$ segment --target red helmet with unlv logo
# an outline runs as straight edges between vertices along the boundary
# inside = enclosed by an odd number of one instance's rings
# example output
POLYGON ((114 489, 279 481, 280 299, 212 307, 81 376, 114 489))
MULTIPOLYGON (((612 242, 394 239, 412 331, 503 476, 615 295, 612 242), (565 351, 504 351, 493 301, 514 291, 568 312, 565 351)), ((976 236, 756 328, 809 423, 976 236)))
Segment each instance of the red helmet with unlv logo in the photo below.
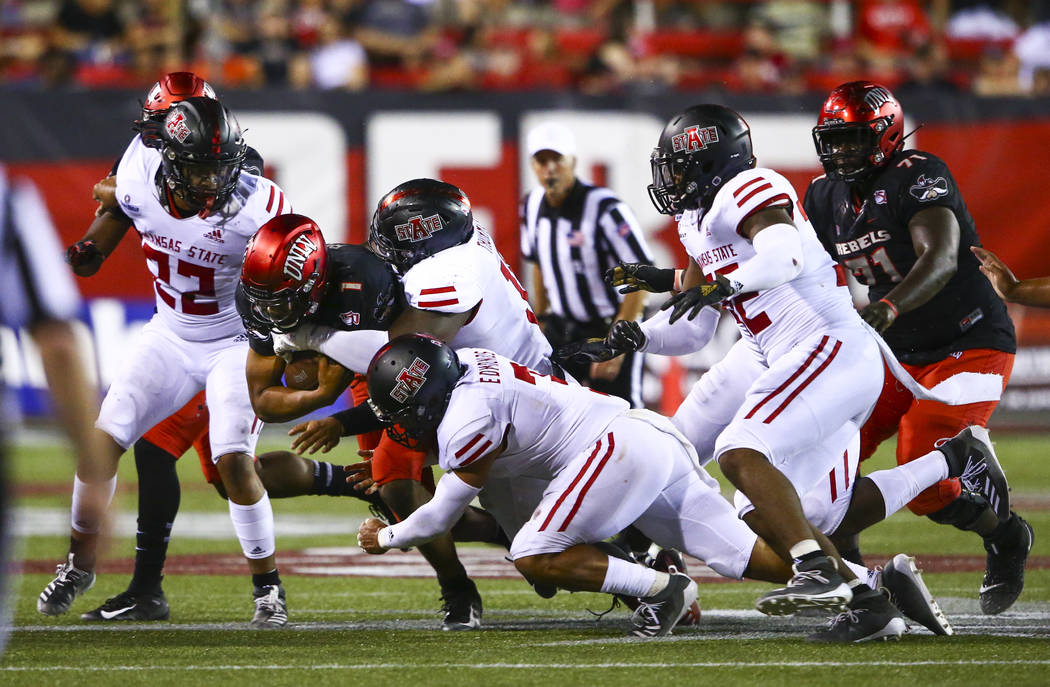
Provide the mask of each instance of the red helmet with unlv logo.
POLYGON ((865 81, 855 81, 840 85, 831 92, 823 105, 817 124, 813 130, 814 143, 821 162, 828 176, 852 183, 862 180, 887 163, 890 158, 903 147, 903 111, 899 103, 888 89, 876 83, 865 81))
POLYGON ((284 214, 273 218, 264 224, 250 240, 246 248, 240 279, 241 285, 255 314, 275 330, 284 332, 291 331, 301 323, 302 318, 317 311, 324 288, 327 264, 327 248, 320 230, 313 220, 299 214, 284 214))
POLYGON ((157 122, 162 122, 172 104, 191 97, 207 97, 213 99, 217 99, 214 89, 205 81, 191 72, 172 72, 161 78, 149 91, 143 104, 143 121, 151 120, 157 122))

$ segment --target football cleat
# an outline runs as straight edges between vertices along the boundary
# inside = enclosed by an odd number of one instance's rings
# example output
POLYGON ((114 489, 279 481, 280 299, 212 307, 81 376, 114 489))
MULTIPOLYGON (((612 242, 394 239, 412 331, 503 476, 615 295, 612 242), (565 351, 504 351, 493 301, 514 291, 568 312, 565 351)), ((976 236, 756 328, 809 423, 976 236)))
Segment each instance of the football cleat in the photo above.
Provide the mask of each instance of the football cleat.
POLYGON ((698 588, 695 582, 684 573, 676 572, 671 574, 668 584, 662 591, 650 597, 643 598, 632 618, 632 628, 628 635, 639 637, 655 637, 668 635, 698 597, 698 588))
POLYGON ((81 619, 91 621, 149 621, 168 620, 170 616, 170 608, 163 592, 137 594, 128 590, 106 600, 104 604, 93 610, 82 614, 81 619))
MULTIPOLYGON (((681 573, 688 576, 689 574, 681 554, 673 549, 664 548, 658 551, 649 564, 655 570, 671 573, 681 573)), ((701 606, 697 597, 689 606, 678 622, 677 626, 694 626, 699 625, 701 616, 701 606)))
POLYGON ((913 557, 900 553, 885 565, 880 574, 880 587, 888 593, 890 600, 904 616, 922 625, 937 635, 952 635, 954 631, 946 617, 926 586, 913 557))
POLYGON ((979 592, 980 607, 983 613, 989 615, 998 614, 1008 609, 1020 595, 1024 586, 1025 565, 1034 540, 1033 528, 1016 513, 1012 513, 1005 526, 1006 532, 995 540, 986 540, 986 571, 979 592))
POLYGON ((441 597, 443 601, 442 611, 444 616, 441 626, 442 631, 466 631, 480 629, 483 609, 482 601, 474 582, 468 579, 465 584, 454 589, 443 589, 441 597))
POLYGON ((94 572, 81 570, 73 566, 73 553, 69 553, 66 562, 56 567, 56 576, 46 587, 39 596, 36 607, 41 614, 56 616, 66 613, 70 608, 75 598, 89 590, 94 584, 96 577, 94 572))
POLYGON ((830 611, 841 610, 852 598, 852 593, 848 585, 838 572, 834 560, 827 556, 820 556, 792 566, 795 574, 785 587, 769 591, 756 601, 756 609, 767 615, 790 615, 804 608, 820 608, 830 611))
POLYGON ((828 643, 857 643, 876 640, 897 640, 908 628, 900 613, 883 594, 868 592, 861 598, 854 598, 844 611, 836 616, 825 629, 809 635, 806 639, 811 642, 828 643))
POLYGON ((984 495, 1002 523, 1010 517, 1009 488, 1005 474, 995 454, 988 432, 984 427, 973 425, 965 429, 937 449, 944 455, 948 466, 948 478, 959 478, 963 489, 984 495))
POLYGON ((265 629, 284 627, 288 621, 285 591, 282 585, 266 585, 262 587, 255 587, 253 591, 255 610, 251 623, 251 627, 265 629))

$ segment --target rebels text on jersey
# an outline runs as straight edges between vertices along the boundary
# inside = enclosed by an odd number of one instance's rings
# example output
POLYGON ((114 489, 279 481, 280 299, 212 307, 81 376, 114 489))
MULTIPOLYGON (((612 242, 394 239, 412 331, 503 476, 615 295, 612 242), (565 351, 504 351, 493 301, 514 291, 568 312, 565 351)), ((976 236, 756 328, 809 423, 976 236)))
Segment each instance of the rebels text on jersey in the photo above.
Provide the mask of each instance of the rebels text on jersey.
POLYGON ((876 302, 903 280, 917 260, 907 223, 923 208, 940 206, 952 209, 960 228, 957 271, 947 284, 925 304, 899 316, 883 336, 901 361, 912 364, 929 364, 945 358, 949 353, 976 348, 990 348, 1012 353, 1017 349, 1013 327, 1005 307, 979 269, 979 263, 968 247, 980 244, 973 220, 945 162, 925 151, 907 150, 898 154, 867 186, 863 197, 855 200, 848 184, 821 176, 811 182, 803 204, 818 235, 828 252, 868 288, 869 299, 876 302))
POLYGON ((449 343, 454 348, 478 346, 492 349, 530 367, 547 372, 552 349, 537 325, 537 319, 529 306, 528 295, 498 252, 490 235, 476 223, 472 237, 463 244, 443 250, 419 262, 406 272, 402 279, 408 304, 418 309, 450 313, 465 313, 480 304, 477 311, 449 343))
POLYGON ((457 349, 457 355, 466 372, 453 391, 445 414, 437 431, 438 460, 444 470, 461 469, 503 446, 503 451, 491 468, 493 478, 523 476, 550 480, 600 437, 613 420, 630 409, 627 402, 560 379, 539 373, 492 351, 479 348, 457 349))
POLYGON ((157 180, 161 164, 161 157, 135 137, 118 166, 116 196, 121 209, 132 221, 139 234, 149 269, 153 275, 158 320, 180 337, 190 341, 210 341, 244 333, 235 303, 235 293, 246 243, 259 227, 274 216, 292 211, 290 203, 281 189, 269 179, 241 172, 236 190, 223 210, 203 219, 196 215, 181 219, 174 218, 161 204, 157 180))
POLYGON ((761 210, 774 207, 784 207, 791 215, 801 238, 804 264, 802 272, 789 282, 764 291, 743 293, 726 302, 725 306, 734 316, 744 337, 769 361, 789 352, 797 341, 819 330, 843 326, 860 326, 860 321, 853 307, 844 276, 825 252, 800 207, 792 186, 783 176, 768 168, 757 168, 740 173, 724 184, 715 196, 708 211, 690 210, 683 214, 678 225, 679 237, 687 252, 709 279, 718 274, 729 275, 756 255, 751 241, 740 235, 739 228, 746 218, 761 210))
MULTIPOLYGON (((403 290, 392 267, 378 258, 365 247, 353 244, 327 244, 327 284, 317 312, 307 317, 305 321, 342 331, 350 331, 366 329, 385 330, 403 309, 405 302, 403 290)), ((267 322, 262 321, 254 312, 242 286, 238 284, 236 296, 236 306, 249 336, 249 345, 256 354, 269 357, 274 355, 272 333, 267 322)))

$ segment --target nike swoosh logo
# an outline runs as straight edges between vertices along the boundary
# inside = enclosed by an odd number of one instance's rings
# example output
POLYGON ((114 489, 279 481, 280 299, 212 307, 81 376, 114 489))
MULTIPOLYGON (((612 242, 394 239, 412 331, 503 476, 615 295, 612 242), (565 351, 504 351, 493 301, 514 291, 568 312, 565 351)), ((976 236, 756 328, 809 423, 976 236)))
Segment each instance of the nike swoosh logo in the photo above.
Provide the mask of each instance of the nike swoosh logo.
POLYGON ((1005 583, 999 583, 988 586, 982 585, 979 590, 979 593, 982 594, 986 592, 1005 585, 1005 583))
POLYGON ((106 611, 104 610, 100 611, 100 615, 105 619, 111 619, 125 612, 134 608, 136 606, 132 605, 124 608, 119 609, 115 611, 106 611))

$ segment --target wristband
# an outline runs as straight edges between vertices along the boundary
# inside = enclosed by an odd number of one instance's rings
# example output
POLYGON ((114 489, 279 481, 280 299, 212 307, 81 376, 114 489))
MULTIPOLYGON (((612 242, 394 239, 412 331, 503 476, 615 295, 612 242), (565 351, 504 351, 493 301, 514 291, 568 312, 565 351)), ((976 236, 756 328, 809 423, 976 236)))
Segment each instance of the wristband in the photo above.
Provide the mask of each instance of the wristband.
POLYGON ((886 304, 890 308, 893 313, 894 318, 899 317, 899 311, 897 307, 890 301, 886 298, 881 298, 878 302, 886 304))

